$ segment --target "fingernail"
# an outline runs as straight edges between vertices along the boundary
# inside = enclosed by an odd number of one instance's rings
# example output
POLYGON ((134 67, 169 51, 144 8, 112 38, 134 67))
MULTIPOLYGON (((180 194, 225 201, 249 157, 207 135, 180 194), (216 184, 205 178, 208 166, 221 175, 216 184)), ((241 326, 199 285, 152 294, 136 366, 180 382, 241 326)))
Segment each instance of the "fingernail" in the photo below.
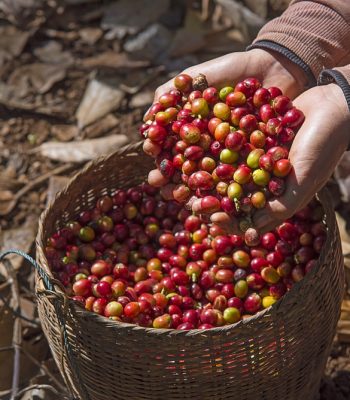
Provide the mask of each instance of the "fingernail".
POLYGON ((194 196, 192 196, 186 205, 188 207, 193 209, 191 210, 195 213, 199 213, 201 210, 201 200, 194 196))

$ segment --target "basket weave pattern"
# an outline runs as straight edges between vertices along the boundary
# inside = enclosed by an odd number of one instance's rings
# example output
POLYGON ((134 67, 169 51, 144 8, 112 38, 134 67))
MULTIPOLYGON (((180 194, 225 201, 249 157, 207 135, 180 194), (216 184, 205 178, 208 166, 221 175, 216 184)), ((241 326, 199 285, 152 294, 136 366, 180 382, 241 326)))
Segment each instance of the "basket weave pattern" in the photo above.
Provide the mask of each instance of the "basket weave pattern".
MULTIPOLYGON (((83 310, 68 300, 60 287, 56 285, 54 291, 42 290, 42 280, 36 276, 39 315, 55 359, 68 386, 76 398, 87 400, 210 400, 316 400, 320 381, 336 328, 344 286, 343 264, 339 234, 328 193, 323 189, 318 195, 325 211, 328 230, 327 239, 316 267, 284 297, 270 308, 248 319, 235 324, 204 331, 196 330, 191 331, 159 330, 110 321, 103 317, 83 310), (71 349, 70 357, 64 346, 62 331, 54 306, 58 302, 65 319, 66 337, 71 349)), ((37 241, 37 260, 46 272, 52 277, 44 251, 46 239, 56 230, 83 210, 94 206, 99 196, 112 193, 117 188, 127 188, 142 182, 153 163, 148 157, 143 155, 139 145, 128 147, 106 158, 99 159, 91 163, 73 179, 67 188, 57 196, 54 202, 41 216, 37 241)))

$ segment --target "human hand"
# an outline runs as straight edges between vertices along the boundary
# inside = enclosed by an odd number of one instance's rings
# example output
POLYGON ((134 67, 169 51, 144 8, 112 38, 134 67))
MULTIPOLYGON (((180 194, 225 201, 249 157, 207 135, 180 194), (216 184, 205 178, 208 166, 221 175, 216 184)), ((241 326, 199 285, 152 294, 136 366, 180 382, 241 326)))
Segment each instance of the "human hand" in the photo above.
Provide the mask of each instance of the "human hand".
POLYGON ((294 101, 294 105, 305 113, 305 121, 295 138, 290 151, 290 159, 293 166, 293 170, 286 181, 286 192, 279 198, 270 200, 264 209, 258 211, 254 217, 254 225, 261 233, 269 231, 307 205, 318 190, 324 186, 332 174, 348 145, 350 136, 350 113, 342 90, 335 83, 312 88, 301 95, 294 101))
MULTIPOLYGON (((260 80, 264 87, 277 86, 283 91, 283 93, 292 99, 304 91, 307 81, 304 72, 286 58, 275 52, 271 53, 261 49, 253 49, 246 52, 241 52, 231 53, 215 59, 193 66, 181 72, 190 75, 193 79, 200 73, 205 75, 209 85, 219 88, 226 86, 231 86, 239 81, 249 77, 254 77, 260 80)), ((154 100, 155 102, 162 94, 167 92, 173 88, 173 80, 170 80, 156 89, 154 100)))
MULTIPOLYGON (((194 77, 203 72, 207 79, 208 84, 220 88, 228 85, 232 85, 245 78, 251 76, 258 78, 262 83, 264 87, 277 86, 287 95, 292 99, 303 91, 306 84, 306 78, 301 70, 282 56, 258 49, 255 49, 247 52, 230 54, 190 68, 182 72, 194 77)), ((162 192, 166 199, 171 199, 174 185, 165 185, 166 180, 158 170, 152 170, 149 176, 149 181, 152 185, 160 187, 163 185, 162 192)), ((236 222, 223 213, 215 213, 212 218, 217 222, 230 227, 233 231, 237 230, 236 222)), ((155 101, 164 93, 170 91, 173 87, 173 81, 171 80, 157 89, 155 95, 155 101)), ((198 206, 199 202, 193 202, 193 211, 200 213, 201 209, 198 206)))

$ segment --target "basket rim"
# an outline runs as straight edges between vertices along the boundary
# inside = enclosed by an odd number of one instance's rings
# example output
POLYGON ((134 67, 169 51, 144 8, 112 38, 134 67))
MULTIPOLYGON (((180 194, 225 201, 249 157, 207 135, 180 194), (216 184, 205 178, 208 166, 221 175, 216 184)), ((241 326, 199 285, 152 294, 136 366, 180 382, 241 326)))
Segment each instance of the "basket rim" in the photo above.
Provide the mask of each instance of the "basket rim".
MULTIPOLYGON (((233 324, 202 330, 197 328, 189 330, 165 329, 159 329, 151 327, 143 327, 135 324, 117 321, 111 321, 105 317, 82 308, 79 304, 68 297, 65 291, 62 290, 60 286, 54 284, 54 291, 61 297, 65 298, 76 313, 80 314, 85 318, 97 319, 101 324, 108 325, 114 329, 124 329, 136 331, 141 331, 147 334, 163 334, 191 336, 202 335, 206 336, 228 331, 229 332, 237 327, 247 325, 258 319, 263 318, 265 314, 274 309, 278 310, 283 303, 284 299, 296 299, 299 292, 317 273, 323 263, 326 249, 330 247, 331 235, 327 233, 326 240, 314 267, 301 281, 295 283, 291 289, 280 299, 270 306, 247 318, 241 320, 233 324)), ((64 189, 58 192, 50 203, 42 213, 39 220, 39 226, 36 241, 36 245, 37 259, 39 251, 41 257, 40 264, 44 261, 45 265, 44 269, 50 278, 54 278, 44 251, 44 244, 43 240, 44 232, 43 228, 46 217, 54 206, 55 202, 67 194, 72 186, 79 180, 81 176, 93 169, 102 162, 106 161, 119 155, 125 155, 139 151, 142 146, 142 141, 126 145, 106 156, 101 156, 88 162, 85 166, 72 177, 64 189)), ((324 187, 315 195, 320 202, 327 202, 331 203, 331 197, 328 188, 324 187)), ((332 231, 336 224, 335 218, 331 218, 329 212, 324 208, 327 231, 332 231)), ((38 284, 38 276, 36 273, 36 288, 38 284)), ((299 301, 301 296, 298 296, 299 301)))

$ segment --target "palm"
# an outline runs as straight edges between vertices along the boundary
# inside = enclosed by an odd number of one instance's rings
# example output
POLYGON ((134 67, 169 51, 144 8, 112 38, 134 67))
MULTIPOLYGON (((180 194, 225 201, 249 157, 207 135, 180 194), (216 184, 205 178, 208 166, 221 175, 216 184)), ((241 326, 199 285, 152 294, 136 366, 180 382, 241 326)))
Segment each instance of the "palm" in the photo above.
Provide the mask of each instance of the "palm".
MULTIPOLYGON (((290 157, 295 167, 295 172, 289 178, 287 193, 281 199, 270 202, 266 210, 258 212, 256 218, 256 225, 262 229, 276 225, 280 219, 284 219, 295 211, 295 206, 300 206, 310 199, 315 192, 325 181, 331 173, 345 146, 338 147, 332 142, 334 157, 330 158, 325 157, 324 153, 331 128, 330 124, 332 120, 331 115, 326 118, 328 122, 325 122, 323 116, 327 114, 321 110, 313 110, 314 96, 326 98, 324 93, 316 93, 311 90, 297 98, 295 105, 304 111, 308 120, 297 137, 293 146, 290 157), (322 157, 327 159, 327 173, 317 174, 318 170, 323 166, 322 157), (321 141, 317 136, 320 131, 324 131, 321 141), (309 190, 304 190, 307 185, 309 190)), ((271 54, 263 50, 257 49, 246 52, 229 54, 211 61, 206 62, 190 68, 183 72, 193 77, 200 73, 205 75, 210 85, 220 88, 227 85, 232 85, 250 76, 258 78, 262 83, 264 87, 277 86, 288 96, 293 99, 304 91, 305 79, 303 73, 281 56, 271 54)), ((216 213, 211 216, 212 221, 219 224, 228 231, 238 232, 237 222, 225 213, 216 213)), ((173 86, 173 82, 169 81, 158 88, 155 94, 155 101, 164 93, 170 90, 173 86)), ((156 186, 161 186, 161 175, 158 170, 152 183, 156 186)), ((172 196, 172 189, 170 185, 162 191, 166 193, 169 200, 172 196)))
MULTIPOLYGON (((276 55, 274 56, 263 50, 255 49, 250 51, 246 52, 228 54, 210 61, 189 68, 184 72, 193 77, 201 73, 205 75, 210 85, 220 88, 221 87, 232 84, 251 76, 258 78, 265 87, 276 86, 282 89, 285 94, 293 98, 302 91, 302 83, 285 68, 280 63, 280 56, 276 55)), ((171 80, 158 88, 155 94, 155 100, 162 94, 168 91, 172 88, 172 82, 171 80)))
POLYGON ((349 114, 344 97, 339 87, 333 84, 314 88, 307 91, 298 97, 294 102, 295 106, 303 111, 305 115, 305 122, 298 133, 293 143, 289 156, 293 166, 293 172, 287 179, 287 190, 283 196, 270 202, 265 210, 257 213, 255 220, 257 227, 263 230, 270 230, 281 221, 288 218, 308 203, 314 195, 329 179, 347 146, 349 125, 349 114))

